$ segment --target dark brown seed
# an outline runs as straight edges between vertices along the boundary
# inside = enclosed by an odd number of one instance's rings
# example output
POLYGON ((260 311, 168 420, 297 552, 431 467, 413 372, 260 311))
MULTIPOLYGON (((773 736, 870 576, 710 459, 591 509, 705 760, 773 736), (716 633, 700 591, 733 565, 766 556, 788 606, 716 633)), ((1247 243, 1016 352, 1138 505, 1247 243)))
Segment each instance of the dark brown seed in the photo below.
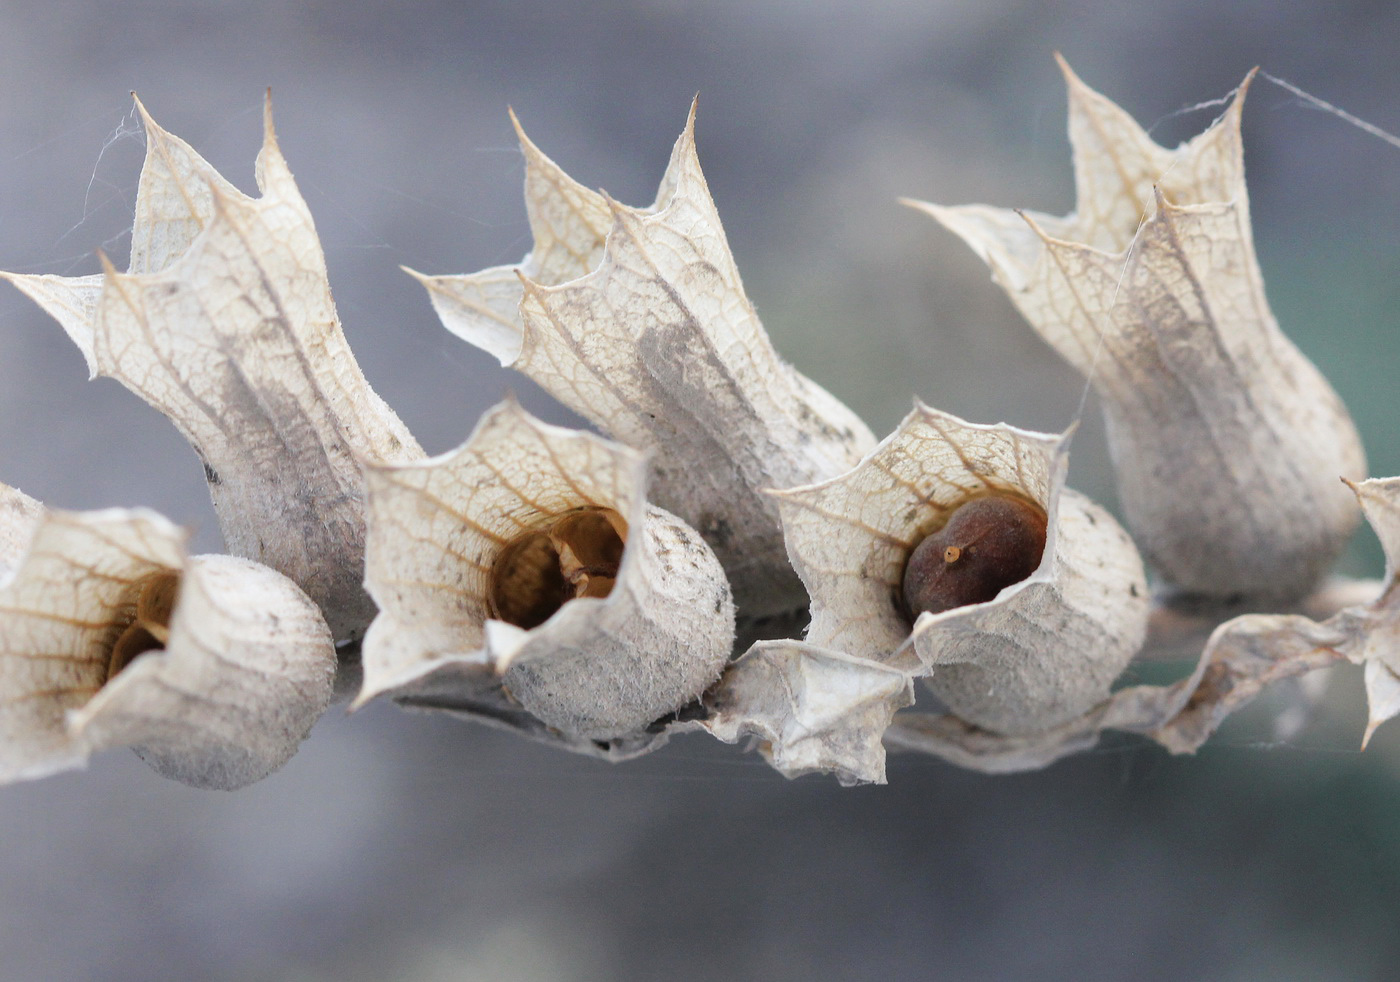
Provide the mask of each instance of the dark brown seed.
POLYGON ((926 537, 912 552, 905 569, 902 591, 907 613, 912 621, 925 611, 937 613, 963 606, 992 600, 1002 589, 1028 577, 1039 565, 1045 546, 1047 523, 1045 511, 1029 501, 1009 495, 997 494, 974 498, 956 509, 942 528, 926 537))

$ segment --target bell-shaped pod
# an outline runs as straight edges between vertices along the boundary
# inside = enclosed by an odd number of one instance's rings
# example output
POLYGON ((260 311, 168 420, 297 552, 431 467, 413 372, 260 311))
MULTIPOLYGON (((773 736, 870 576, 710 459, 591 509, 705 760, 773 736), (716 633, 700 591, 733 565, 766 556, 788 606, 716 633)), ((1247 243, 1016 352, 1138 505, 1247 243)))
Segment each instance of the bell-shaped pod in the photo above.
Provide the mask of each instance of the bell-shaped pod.
POLYGON ((386 692, 408 705, 455 710, 586 752, 621 757, 650 747, 668 717, 694 702, 719 675, 730 654, 734 630, 734 607, 723 571, 701 536, 676 517, 648 503, 646 455, 592 434, 546 425, 510 401, 486 413, 467 442, 455 451, 422 462, 368 467, 369 531, 366 585, 381 609, 363 643, 364 681, 359 703, 386 692))
POLYGON ((45 510, 0 485, 0 542, 25 540, 6 573, 0 570, 0 781, 28 779, 82 766, 93 751, 129 745, 160 774, 200 788, 233 789, 260 779, 287 762, 330 702, 336 666, 335 648, 319 610, 291 580, 266 567, 232 556, 184 556, 184 534, 155 512, 117 509, 79 513, 45 510))
POLYGON ((287 574, 321 606, 337 639, 357 637, 374 614, 362 584, 364 525, 360 459, 398 461, 421 458, 422 450, 394 413, 370 388, 346 343, 330 292, 324 257, 310 212, 276 143, 269 100, 264 114, 264 142, 255 167, 260 197, 248 197, 227 182, 187 144, 158 127, 137 102, 146 129, 147 151, 137 197, 130 270, 120 274, 104 259, 105 273, 86 277, 2 274, 56 318, 85 355, 92 374, 113 377, 170 418, 199 454, 228 549, 287 574))
POLYGON ((1362 445, 1346 408, 1327 380, 1282 333, 1267 303, 1252 236, 1240 134, 1245 83, 1212 127, 1176 149, 1161 148, 1120 108, 1082 83, 1064 64, 1078 204, 1066 218, 983 206, 943 207, 911 201, 961 237, 988 263, 996 280, 1039 334, 1092 382, 1101 399, 1126 522, 1147 559, 1173 589, 1184 594, 1283 607, 1302 598, 1322 581, 1359 521, 1359 510, 1337 478, 1361 479, 1367 473, 1362 445))
POLYGON ((1142 563, 1129 537, 1105 510, 1064 486, 1067 436, 1028 432, 1004 424, 976 425, 919 404, 888 438, 847 475, 820 484, 777 493, 792 561, 813 599, 807 642, 919 674, 959 718, 981 729, 1007 735, 1035 733, 1071 720, 1101 700, 1144 642, 1149 604, 1142 563))
POLYGON ((526 197, 537 249, 517 268, 522 286, 518 313, 508 308, 515 289, 492 300, 487 294, 505 289, 501 268, 466 277, 422 277, 447 328, 528 376, 616 440, 651 454, 654 500, 694 526, 712 547, 729 575, 741 617, 749 621, 782 615, 805 605, 801 585, 788 565, 775 505, 762 492, 825 480, 846 470, 874 445, 874 437, 854 413, 778 356, 747 297, 694 149, 694 109, 676 145, 655 205, 641 209, 626 207, 576 184, 524 139, 527 166, 526 197))

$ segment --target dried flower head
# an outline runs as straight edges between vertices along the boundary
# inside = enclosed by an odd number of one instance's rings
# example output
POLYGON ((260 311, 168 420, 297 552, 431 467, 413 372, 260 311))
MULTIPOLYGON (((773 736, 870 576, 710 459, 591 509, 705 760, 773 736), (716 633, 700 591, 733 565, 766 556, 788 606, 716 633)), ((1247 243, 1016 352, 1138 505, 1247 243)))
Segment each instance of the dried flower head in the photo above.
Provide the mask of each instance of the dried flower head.
POLYGON ((1107 512, 1064 486, 1064 437, 1022 431, 1006 425, 978 426, 921 405, 852 472, 829 482, 777 493, 791 556, 814 601, 807 642, 927 675, 926 683, 959 717, 984 729, 1005 734, 1037 733, 1073 719, 1098 702, 1143 642, 1149 605, 1143 571, 1132 542, 1107 512))

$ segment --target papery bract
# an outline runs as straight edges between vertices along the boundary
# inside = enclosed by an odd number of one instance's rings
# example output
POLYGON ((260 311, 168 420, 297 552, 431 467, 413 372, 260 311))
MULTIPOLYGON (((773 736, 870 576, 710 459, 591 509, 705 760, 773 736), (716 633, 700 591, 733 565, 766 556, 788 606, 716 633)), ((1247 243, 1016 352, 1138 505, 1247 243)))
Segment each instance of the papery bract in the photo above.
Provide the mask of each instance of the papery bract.
POLYGON ((777 356, 746 295, 695 153, 692 110, 654 204, 644 210, 622 206, 571 181, 526 140, 526 196, 537 248, 518 268, 523 288, 518 315, 509 307, 517 289, 507 286, 505 267, 465 277, 422 277, 447 328, 524 373, 617 440, 652 454, 654 500, 700 530, 730 575, 741 616, 751 619, 785 614, 803 605, 802 588, 787 563, 775 507, 761 492, 830 478, 852 466, 875 442, 867 427, 846 407, 777 356))
POLYGON ((1037 332, 1090 380, 1100 394, 1126 522, 1150 563, 1179 591, 1227 600, 1242 596, 1279 606, 1298 601, 1321 582, 1360 520, 1356 504, 1336 480, 1365 476, 1365 458, 1354 426, 1336 391, 1281 332, 1268 306, 1254 249, 1240 138, 1244 85, 1224 113, 1207 131, 1172 151, 1159 146, 1121 109, 1080 82, 1062 63, 1069 86, 1077 207, 1067 218, 974 205, 952 208, 913 202, 963 238, 990 266, 994 276, 1037 332))
POLYGON ((409 460, 423 456, 410 433, 365 381, 340 329, 315 226, 275 140, 269 102, 256 173, 261 197, 247 197, 227 182, 187 144, 156 126, 139 104, 149 144, 138 193, 129 272, 75 278, 4 274, 57 319, 86 356, 91 373, 115 378, 171 418, 200 456, 228 549, 286 573, 321 606, 337 639, 360 635, 374 609, 362 587, 364 520, 360 460, 409 460))
POLYGON ((1064 437, 1023 431, 1006 425, 978 426, 920 405, 855 470, 830 482, 778 493, 791 558, 814 600, 807 642, 929 675, 926 682, 959 716, 985 729, 1008 734, 1034 733, 1070 720, 1099 701, 1142 644, 1149 606, 1142 565, 1130 540, 1106 511, 1064 487, 1064 437), (1010 494, 1040 507, 1048 518, 1048 535, 1039 564, 1029 578, 1002 589, 993 600, 911 618, 901 604, 901 588, 911 551, 964 503, 994 493, 1010 494))
POLYGON ((864 658, 791 640, 760 641, 729 667, 720 682, 706 695, 707 717, 697 725, 730 744, 747 737, 760 740, 759 749, 774 768, 790 779, 813 772, 834 773, 842 784, 885 783, 885 751, 882 738, 895 712, 914 703, 910 673, 864 658))

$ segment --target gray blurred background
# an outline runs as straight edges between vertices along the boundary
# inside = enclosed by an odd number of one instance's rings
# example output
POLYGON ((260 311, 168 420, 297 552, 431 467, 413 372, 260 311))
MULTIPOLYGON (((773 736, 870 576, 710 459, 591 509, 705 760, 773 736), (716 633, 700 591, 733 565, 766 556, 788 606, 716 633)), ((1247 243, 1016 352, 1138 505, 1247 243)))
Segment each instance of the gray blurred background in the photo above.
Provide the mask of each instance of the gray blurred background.
MULTIPOLYGON (((1057 51, 1171 145, 1206 126, 1214 112, 1172 113, 1227 92, 1256 64, 1391 131, 1400 131, 1397 5, 1369 0, 1323 4, 970 0, 525 3, 139 2, 55 3, 0 5, 0 269, 93 273, 99 247, 123 267, 143 142, 126 93, 135 88, 156 118, 250 191, 264 86, 273 86, 279 139, 318 222, 344 327, 371 381, 433 453, 460 443, 481 411, 511 390, 549 419, 570 420, 529 384, 447 334, 399 263, 437 274, 518 260, 529 247, 508 104, 538 143, 576 177, 632 204, 649 202, 692 95, 700 92, 699 153, 748 288, 780 351, 887 433, 916 396, 975 420, 1058 430, 1073 418, 1082 386, 1021 322, 967 249, 895 197, 1026 206, 1062 214, 1073 206, 1057 51)), ((1195 758, 1177 759, 1125 737, 1038 774, 990 779, 912 756, 891 759, 889 787, 843 790, 821 777, 785 782, 755 758, 692 736, 629 766, 577 759, 469 725, 376 704, 351 718, 335 708, 282 773, 235 795, 195 792, 161 779, 125 751, 98 757, 87 772, 0 789, 0 980, 249 980, 916 979, 1354 980, 1400 977, 1400 723, 1384 729, 1362 756, 1360 681, 1342 672, 1310 726, 1280 739, 1259 710, 1234 721, 1195 758)), ((1377 476, 1400 473, 1396 388, 1400 354, 1400 152, 1261 81, 1246 112, 1247 163, 1260 258, 1279 321, 1330 377, 1356 414, 1377 476)), ((220 547, 198 462, 167 421, 109 379, 88 383, 82 360, 58 327, 8 286, 0 296, 0 478, 56 506, 151 505, 194 529, 200 549, 220 547)), ((1113 504, 1093 400, 1071 474, 1077 486, 1113 504)), ((1366 531, 1346 561, 1351 573, 1380 575, 1379 551, 1366 531)))

